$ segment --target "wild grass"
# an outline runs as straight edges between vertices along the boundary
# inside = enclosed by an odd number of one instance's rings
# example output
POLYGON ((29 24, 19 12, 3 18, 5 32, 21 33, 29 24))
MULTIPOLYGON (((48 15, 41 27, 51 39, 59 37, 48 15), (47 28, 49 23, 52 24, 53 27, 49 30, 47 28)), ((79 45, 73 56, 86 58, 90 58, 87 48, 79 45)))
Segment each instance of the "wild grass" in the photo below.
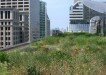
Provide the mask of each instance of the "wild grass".
POLYGON ((106 75, 106 37, 102 37, 85 33, 76 33, 74 34, 70 33, 66 33, 56 36, 50 37, 43 39, 40 41, 32 43, 29 48, 27 48, 23 50, 7 52, 0 52, 0 59, 1 63, 0 64, 0 75, 106 75))

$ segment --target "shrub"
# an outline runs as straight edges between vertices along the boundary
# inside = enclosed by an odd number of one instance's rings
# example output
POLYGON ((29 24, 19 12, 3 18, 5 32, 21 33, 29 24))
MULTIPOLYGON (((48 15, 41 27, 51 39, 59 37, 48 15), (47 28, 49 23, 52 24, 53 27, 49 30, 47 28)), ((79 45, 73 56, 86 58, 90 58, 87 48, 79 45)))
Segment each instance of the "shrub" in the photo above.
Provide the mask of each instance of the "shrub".
POLYGON ((0 52, 0 62, 5 63, 3 62, 8 62, 8 55, 4 52, 0 52))
POLYGON ((29 67, 27 71, 28 73, 28 75, 41 75, 41 73, 37 70, 35 66, 31 66, 33 67, 29 67))

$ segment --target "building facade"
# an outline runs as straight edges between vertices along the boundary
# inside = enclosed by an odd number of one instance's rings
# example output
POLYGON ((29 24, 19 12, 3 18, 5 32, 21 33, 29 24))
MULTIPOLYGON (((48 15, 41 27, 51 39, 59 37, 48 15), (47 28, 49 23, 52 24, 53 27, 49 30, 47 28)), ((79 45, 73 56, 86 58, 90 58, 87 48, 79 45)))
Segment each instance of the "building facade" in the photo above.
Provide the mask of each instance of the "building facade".
POLYGON ((88 21, 84 19, 84 13, 82 0, 76 0, 73 2, 75 2, 73 6, 70 7, 70 23, 68 31, 69 29, 69 32, 89 32, 89 22, 88 21))
POLYGON ((19 10, 19 13, 20 11, 22 16, 27 15, 28 17, 28 21, 29 35, 28 39, 30 39, 28 41, 29 43, 39 38, 40 34, 40 30, 39 27, 40 29, 39 15, 40 8, 39 7, 40 3, 39 0, 0 0, 0 8, 14 8, 19 10))
POLYGON ((22 39, 21 36, 20 31, 21 33, 21 28, 20 30, 21 26, 19 24, 19 11, 15 9, 8 8, 6 9, 0 9, 0 49, 3 48, 13 47, 15 45, 20 44, 22 39))
POLYGON ((61 34, 63 34, 61 33, 63 32, 58 29, 53 29, 51 32, 51 36, 55 36, 61 34))
POLYGON ((47 10, 46 3, 42 1, 36 0, 0 0, 0 13, 1 17, 0 22, 0 48, 2 48, 13 47, 13 46, 25 43, 30 43, 37 40, 41 38, 50 36, 50 20, 47 14, 47 10), (9 15, 9 19, 7 19, 8 17, 9 15))
POLYGON ((50 35, 50 20, 47 14, 47 18, 45 31, 45 37, 49 37, 50 35))
POLYGON ((100 2, 89 0, 83 0, 83 4, 84 8, 83 6, 84 10, 84 18, 85 20, 90 21, 89 33, 98 33, 104 35, 106 35, 106 3, 104 2, 100 2), (94 31, 96 32, 91 32, 94 31))
POLYGON ((47 14, 47 9, 46 4, 47 6, 46 2, 40 1, 40 38, 44 38, 50 36, 50 20, 47 14))
POLYGON ((26 43, 30 43, 38 39, 39 39, 40 35, 40 14, 39 16, 40 10, 40 4, 39 0, 0 0, 0 12, 1 10, 0 15, 1 15, 0 24, 1 22, 0 29, 1 27, 0 34, 1 32, 0 37, 0 48, 5 48, 12 47, 19 44, 26 43), (9 15, 10 17, 9 19, 5 19, 8 18, 9 15))
POLYGON ((105 11, 106 13, 106 9, 105 6, 106 8, 106 3, 104 2, 100 2, 89 0, 75 0, 75 3, 72 7, 71 5, 70 12, 70 19, 69 32, 82 32, 97 33, 101 33, 105 35, 106 35, 106 15, 105 11), (93 31, 95 32, 90 32, 93 31))

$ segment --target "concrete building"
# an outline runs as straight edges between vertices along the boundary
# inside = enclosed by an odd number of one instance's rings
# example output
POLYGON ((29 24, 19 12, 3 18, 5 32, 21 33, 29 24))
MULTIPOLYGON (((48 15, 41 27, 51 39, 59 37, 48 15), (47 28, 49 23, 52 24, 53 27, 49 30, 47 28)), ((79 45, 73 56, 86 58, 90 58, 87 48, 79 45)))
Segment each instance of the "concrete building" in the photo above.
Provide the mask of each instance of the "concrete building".
POLYGON ((46 2, 40 1, 40 38, 42 38, 50 36, 50 20, 47 14, 47 11, 46 2))
POLYGON ((22 16, 27 15, 28 17, 28 24, 29 28, 28 26, 29 30, 29 43, 39 38, 40 34, 40 28, 39 30, 40 26, 39 17, 39 10, 40 12, 39 8, 40 10, 39 6, 40 2, 39 4, 39 0, 0 0, 0 8, 14 8, 19 10, 19 13, 20 11, 22 16))
POLYGON ((0 49, 3 48, 13 47, 13 46, 21 43, 21 36, 20 38, 21 34, 20 35, 21 29, 20 31, 21 26, 19 24, 19 11, 15 9, 9 8, 5 9, 0 9, 0 49))
POLYGON ((51 36, 55 36, 61 34, 63 32, 58 29, 53 29, 51 32, 51 36))

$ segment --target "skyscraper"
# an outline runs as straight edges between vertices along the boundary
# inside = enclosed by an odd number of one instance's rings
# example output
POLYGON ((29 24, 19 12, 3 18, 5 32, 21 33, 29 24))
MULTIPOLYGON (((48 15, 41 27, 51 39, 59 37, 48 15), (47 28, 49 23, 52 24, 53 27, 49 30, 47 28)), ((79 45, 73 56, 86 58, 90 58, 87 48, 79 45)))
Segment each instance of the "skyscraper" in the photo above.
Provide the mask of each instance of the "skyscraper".
POLYGON ((86 19, 85 21, 83 17, 85 16, 84 15, 83 12, 84 14, 83 9, 83 4, 82 0, 75 0, 75 1, 74 5, 70 7, 70 19, 69 32, 89 32, 89 23, 86 19))
POLYGON ((47 11, 46 2, 40 1, 40 38, 44 38, 45 37, 50 36, 50 20, 48 16, 47 11))
POLYGON ((46 18, 47 16, 46 24, 45 33, 45 37, 51 36, 50 35, 50 20, 47 14, 46 18))

